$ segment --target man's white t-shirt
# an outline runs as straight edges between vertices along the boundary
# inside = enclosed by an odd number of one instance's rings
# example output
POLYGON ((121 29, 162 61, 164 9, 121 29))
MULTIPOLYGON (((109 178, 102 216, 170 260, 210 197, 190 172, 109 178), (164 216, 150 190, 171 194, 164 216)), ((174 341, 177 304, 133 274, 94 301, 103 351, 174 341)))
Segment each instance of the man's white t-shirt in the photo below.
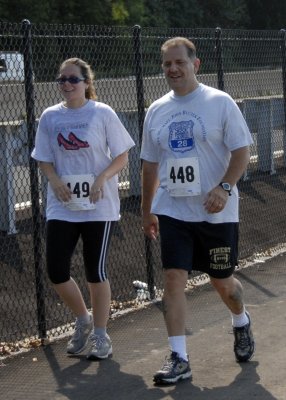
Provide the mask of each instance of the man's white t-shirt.
MULTIPOLYGON (((116 114, 108 105, 90 99, 83 107, 76 109, 67 108, 61 103, 46 109, 41 116, 36 136, 35 146, 31 156, 38 161, 52 163, 58 175, 72 177, 75 185, 78 176, 78 188, 82 183, 80 177, 91 175, 97 176, 110 165, 113 159, 131 148, 135 144, 116 114)), ((47 206, 46 214, 47 219, 55 219, 73 222, 94 221, 111 221, 118 220, 120 216, 120 204, 118 190, 118 177, 116 174, 104 184, 104 197, 97 202, 95 209, 75 211, 71 210, 57 199, 52 189, 48 183, 47 206)), ((84 187, 79 189, 85 189, 86 181, 84 187)))
POLYGON ((144 123, 143 141, 141 151, 141 159, 159 164, 159 177, 160 185, 153 200, 151 213, 165 215, 181 220, 197 222, 206 221, 211 223, 238 222, 238 193, 236 185, 232 190, 225 207, 220 213, 208 214, 205 210, 203 204, 209 191, 219 184, 227 169, 230 161, 231 151, 252 144, 252 138, 246 123, 238 107, 234 101, 228 94, 200 83, 198 88, 186 96, 178 96, 172 91, 153 103, 148 110, 144 123))

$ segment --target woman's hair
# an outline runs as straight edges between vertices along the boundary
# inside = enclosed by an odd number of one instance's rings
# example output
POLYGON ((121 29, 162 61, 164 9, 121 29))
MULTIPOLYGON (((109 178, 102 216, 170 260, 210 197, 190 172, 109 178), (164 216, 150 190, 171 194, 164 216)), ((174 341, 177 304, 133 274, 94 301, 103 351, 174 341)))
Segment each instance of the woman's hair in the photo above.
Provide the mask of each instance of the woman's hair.
POLYGON ((95 100, 97 98, 96 93, 94 86, 94 74, 91 68, 91 66, 81 59, 79 58, 71 58, 66 60, 60 65, 59 72, 69 64, 73 64, 79 67, 82 75, 85 80, 85 82, 89 84, 86 90, 85 95, 86 98, 95 100))

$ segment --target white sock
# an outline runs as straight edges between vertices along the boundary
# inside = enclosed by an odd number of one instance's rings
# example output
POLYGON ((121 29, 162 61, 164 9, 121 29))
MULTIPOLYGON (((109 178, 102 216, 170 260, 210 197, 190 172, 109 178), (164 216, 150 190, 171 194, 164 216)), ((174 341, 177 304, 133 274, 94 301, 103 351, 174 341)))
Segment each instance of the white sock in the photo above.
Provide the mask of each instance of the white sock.
POLYGON ((181 358, 187 361, 188 361, 188 356, 186 350, 186 336, 184 335, 180 336, 174 336, 168 337, 169 345, 172 352, 176 352, 179 356, 181 358))
POLYGON ((235 327, 241 327, 248 324, 249 322, 249 320, 245 312, 245 308, 241 314, 235 314, 231 313, 232 319, 232 326, 235 327))

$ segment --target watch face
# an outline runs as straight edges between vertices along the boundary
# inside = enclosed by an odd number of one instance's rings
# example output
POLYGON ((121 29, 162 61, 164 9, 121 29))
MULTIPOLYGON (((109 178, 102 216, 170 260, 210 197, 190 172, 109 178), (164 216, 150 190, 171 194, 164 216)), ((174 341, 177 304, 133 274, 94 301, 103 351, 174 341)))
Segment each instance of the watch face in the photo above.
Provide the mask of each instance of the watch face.
POLYGON ((222 183, 222 186, 224 190, 229 191, 231 190, 231 188, 230 184, 226 183, 222 183))

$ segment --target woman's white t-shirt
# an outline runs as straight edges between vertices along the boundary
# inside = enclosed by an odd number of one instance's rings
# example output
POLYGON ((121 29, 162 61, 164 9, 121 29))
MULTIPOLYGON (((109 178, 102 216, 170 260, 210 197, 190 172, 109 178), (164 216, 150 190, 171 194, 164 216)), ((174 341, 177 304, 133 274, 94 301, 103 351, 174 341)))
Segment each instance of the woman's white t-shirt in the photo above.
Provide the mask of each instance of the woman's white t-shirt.
MULTIPOLYGON (((36 135, 35 146, 31 156, 38 161, 53 163, 56 173, 60 176, 76 176, 92 174, 96 177, 109 166, 113 159, 134 146, 134 142, 116 114, 108 105, 90 99, 83 107, 76 109, 67 108, 61 103, 46 109, 41 116, 36 135)), ((48 186, 46 215, 48 219, 56 219, 74 222, 95 221, 109 221, 118 220, 120 216, 120 204, 118 190, 118 177, 116 174, 104 184, 104 197, 96 203, 96 209, 75 211, 71 210, 58 200, 49 184, 48 186)))

